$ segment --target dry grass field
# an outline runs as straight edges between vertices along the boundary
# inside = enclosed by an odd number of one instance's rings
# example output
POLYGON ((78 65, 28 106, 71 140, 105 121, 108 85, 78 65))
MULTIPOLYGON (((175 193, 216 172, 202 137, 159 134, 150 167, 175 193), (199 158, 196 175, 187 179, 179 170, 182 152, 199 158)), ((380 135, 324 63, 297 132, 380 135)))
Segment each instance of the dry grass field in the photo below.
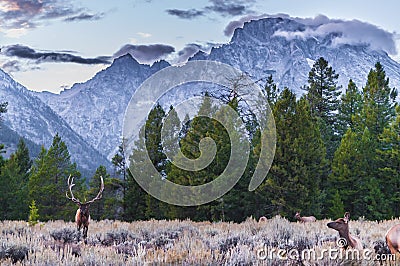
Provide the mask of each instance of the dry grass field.
MULTIPOLYGON (((399 219, 381 222, 365 221, 350 221, 350 232, 358 236, 363 242, 365 254, 350 254, 337 246, 338 233, 326 226, 328 219, 306 224, 290 222, 282 217, 276 217, 260 223, 250 218, 241 224, 222 222, 217 223, 184 221, 144 221, 129 223, 105 220, 90 223, 87 244, 83 242, 73 222, 54 221, 30 226, 24 221, 0 221, 0 265, 7 265, 396 265, 395 260, 384 253, 387 251, 383 246, 384 235, 391 226, 400 223, 399 219)), ((399 258, 397 264, 400 265, 399 258)))

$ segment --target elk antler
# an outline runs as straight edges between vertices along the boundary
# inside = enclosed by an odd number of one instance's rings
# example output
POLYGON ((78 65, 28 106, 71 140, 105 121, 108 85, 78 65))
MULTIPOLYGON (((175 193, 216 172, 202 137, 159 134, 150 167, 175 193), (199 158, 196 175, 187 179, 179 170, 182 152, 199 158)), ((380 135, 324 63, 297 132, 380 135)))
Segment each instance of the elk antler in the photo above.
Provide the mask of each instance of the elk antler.
POLYGON ((97 200, 101 199, 103 190, 104 190, 104 185, 103 178, 104 177, 100 176, 101 181, 101 185, 100 190, 96 197, 93 199, 87 202, 86 203, 86 204, 90 204, 97 200))
POLYGON ((70 175, 67 182, 71 196, 70 198, 68 195, 68 190, 66 193, 66 197, 71 200, 75 203, 79 205, 82 203, 78 200, 80 199, 76 199, 73 194, 72 189, 72 188, 75 184, 73 182, 74 177, 73 176, 71 181, 71 175, 70 175))

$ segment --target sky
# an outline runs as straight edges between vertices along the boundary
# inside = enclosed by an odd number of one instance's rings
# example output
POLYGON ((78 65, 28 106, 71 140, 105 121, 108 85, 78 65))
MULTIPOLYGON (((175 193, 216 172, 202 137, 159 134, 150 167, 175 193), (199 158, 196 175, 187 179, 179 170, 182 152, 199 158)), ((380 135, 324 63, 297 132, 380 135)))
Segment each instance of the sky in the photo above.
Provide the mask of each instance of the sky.
MULTIPOLYGON (((312 0, 303 1, 287 0, 106 0, 0 0, 0 68, 11 75, 14 79, 29 89, 37 91, 50 91, 56 93, 71 87, 75 83, 84 82, 92 77, 99 71, 109 66, 116 57, 129 53, 141 63, 151 64, 158 60, 164 59, 172 63, 182 62, 199 50, 208 51, 214 46, 229 42, 235 28, 242 26, 244 22, 254 19, 278 15, 295 18, 303 22, 317 25, 315 32, 301 34, 323 34, 336 29, 345 33, 337 42, 367 42, 374 48, 385 50, 394 59, 400 63, 400 24, 398 20, 400 13, 400 2, 396 0, 383 1, 357 0, 318 1, 312 0)), ((287 38, 297 38, 302 37, 296 32, 281 32, 287 38)))

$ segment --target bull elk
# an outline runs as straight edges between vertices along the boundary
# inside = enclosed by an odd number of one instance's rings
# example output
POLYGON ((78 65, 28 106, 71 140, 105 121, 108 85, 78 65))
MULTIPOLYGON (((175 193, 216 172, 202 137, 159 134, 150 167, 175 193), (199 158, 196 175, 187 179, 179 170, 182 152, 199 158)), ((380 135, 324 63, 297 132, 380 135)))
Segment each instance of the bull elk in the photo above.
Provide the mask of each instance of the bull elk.
POLYGON ((100 176, 101 182, 100 190, 97 195, 96 197, 91 200, 84 203, 80 202, 80 200, 74 197, 72 190, 72 188, 75 184, 73 182, 74 177, 73 176, 71 180, 71 175, 70 175, 67 180, 69 191, 71 195, 71 197, 68 196, 68 190, 66 193, 66 197, 75 203, 79 206, 79 209, 76 211, 75 220, 77 227, 78 232, 80 232, 81 227, 83 227, 83 237, 86 244, 86 241, 88 229, 88 228, 90 221, 90 217, 89 208, 90 204, 97 200, 101 199, 103 190, 104 190, 104 185, 103 178, 104 177, 100 176))
POLYGON ((327 224, 328 227, 335 230, 339 232, 339 236, 347 241, 343 247, 343 248, 347 248, 349 246, 356 249, 361 250, 364 248, 360 239, 356 237, 351 235, 349 232, 349 225, 350 213, 346 211, 343 218, 339 218, 336 220, 327 224))
POLYGON ((390 228, 386 234, 386 237, 385 235, 387 246, 389 247, 390 251, 393 254, 397 254, 395 253, 400 252, 400 224, 397 224, 390 228))
POLYGON ((296 219, 302 223, 312 222, 316 222, 316 218, 313 216, 306 216, 302 217, 300 214, 300 212, 296 212, 295 216, 295 220, 296 219))

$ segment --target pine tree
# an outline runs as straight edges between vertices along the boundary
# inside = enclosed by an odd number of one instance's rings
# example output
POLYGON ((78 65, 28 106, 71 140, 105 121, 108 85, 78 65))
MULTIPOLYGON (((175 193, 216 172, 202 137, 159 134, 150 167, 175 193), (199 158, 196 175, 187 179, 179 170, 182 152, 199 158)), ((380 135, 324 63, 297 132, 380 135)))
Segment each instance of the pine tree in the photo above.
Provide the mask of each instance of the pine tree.
POLYGON ((277 138, 275 158, 267 177, 258 192, 264 195, 265 199, 265 204, 263 208, 267 211, 266 216, 272 216, 278 214, 286 216, 292 216, 294 212, 304 209, 317 216, 321 215, 322 209, 320 202, 320 186, 321 180, 325 179, 326 170, 325 149, 319 130, 318 126, 314 118, 311 114, 308 102, 303 98, 296 102, 296 96, 288 88, 284 89, 274 107, 274 114, 277 132, 277 138))
POLYGON ((86 191, 84 200, 85 202, 94 198, 95 198, 99 191, 101 185, 101 181, 100 176, 103 176, 104 186, 105 187, 103 191, 101 200, 98 200, 92 203, 90 207, 90 214, 92 219, 96 220, 100 220, 105 210, 105 200, 107 196, 105 195, 110 192, 109 191, 106 186, 110 177, 105 167, 103 166, 99 166, 96 170, 96 171, 92 178, 90 179, 89 184, 89 189, 86 191))
POLYGON ((125 209, 124 214, 124 220, 128 221, 143 220, 145 219, 146 201, 145 202, 146 193, 143 189, 137 182, 133 176, 147 173, 147 169, 144 165, 143 161, 146 155, 145 141, 144 130, 144 126, 140 131, 139 135, 139 139, 135 141, 135 147, 132 152, 129 156, 129 171, 127 171, 127 177, 126 192, 124 198, 125 209))
MULTIPOLYGON (((150 112, 147 120, 145 126, 145 133, 146 149, 153 165, 157 170, 161 176, 166 177, 167 158, 163 151, 161 136, 161 130, 163 126, 163 120, 165 116, 165 112, 162 108, 158 103, 150 112)), ((164 219, 163 207, 160 206, 165 204, 151 195, 146 193, 146 204, 145 217, 148 219, 154 218, 157 219, 164 219)))
MULTIPOLYGON (((338 149, 335 154, 332 165, 332 173, 330 177, 330 186, 333 190, 337 190, 344 205, 346 211, 350 211, 355 218, 363 216, 369 219, 380 219, 384 217, 387 210, 387 202, 380 188, 376 174, 375 164, 376 144, 374 136, 369 131, 366 127, 362 133, 354 132, 350 129, 345 134, 338 149)), ((335 200, 331 198, 331 203, 335 200)))
POLYGON ((15 219, 14 214, 17 211, 16 206, 17 203, 14 194, 18 192, 16 182, 19 178, 18 176, 20 171, 15 159, 15 155, 11 155, 9 159, 5 161, 3 165, 0 169, 0 220, 6 220, 15 219))
POLYGON ((266 83, 264 87, 264 91, 268 102, 272 107, 275 104, 278 98, 279 94, 279 89, 276 85, 272 77, 272 75, 269 75, 267 79, 266 83))
POLYGON ((379 161, 380 166, 379 171, 379 175, 382 178, 381 187, 389 204, 386 217, 387 218, 400 216, 400 107, 396 106, 396 117, 389 127, 385 128, 383 132, 380 136, 381 145, 377 152, 377 158, 379 161))
MULTIPOLYGON (((144 127, 140 130, 139 139, 135 141, 135 146, 129 158, 130 166, 129 165, 130 172, 128 176, 127 189, 125 200, 126 204, 126 220, 134 220, 148 218, 163 218, 163 203, 144 191, 137 183, 135 179, 135 175, 145 175, 150 177, 152 172, 148 167, 146 160, 147 156, 149 157, 153 165, 160 175, 165 175, 167 163, 166 157, 162 150, 161 133, 162 124, 165 113, 161 106, 158 104, 150 111, 144 127)), ((162 178, 158 175, 152 178, 162 178)), ((148 186, 152 187, 151 180, 148 186)))
POLYGON ((120 177, 122 176, 121 187, 122 185, 122 213, 125 213, 126 206, 125 201, 126 196, 125 196, 127 188, 127 171, 128 171, 126 163, 125 152, 125 144, 126 140, 123 139, 121 144, 118 149, 118 151, 114 156, 112 159, 112 164, 114 165, 115 169, 116 175, 120 177))
POLYGON ((29 206, 29 214, 28 221, 30 226, 33 226, 37 224, 39 220, 39 216, 37 207, 35 201, 36 200, 32 200, 30 205, 29 206))
POLYGON ((382 65, 378 62, 375 65, 375 69, 371 69, 368 75, 368 79, 366 85, 363 89, 364 104, 363 105, 363 122, 362 126, 367 127, 373 136, 377 136, 383 132, 384 128, 388 126, 390 121, 395 117, 395 111, 397 92, 396 88, 390 88, 389 83, 389 78, 387 78, 382 65))
POLYGON ((39 214, 43 221, 54 219, 60 219, 71 220, 73 217, 76 209, 73 203, 67 200, 64 193, 68 190, 67 181, 69 175, 74 176, 76 185, 74 188, 74 195, 79 199, 79 192, 83 182, 80 178, 80 173, 77 171, 75 163, 71 163, 70 156, 66 144, 62 141, 60 136, 56 134, 51 145, 48 151, 43 146, 40 153, 35 161, 31 171, 28 184, 29 192, 29 199, 35 201, 39 210, 39 214))
POLYGON ((339 130, 338 132, 340 136, 343 136, 349 128, 354 131, 356 126, 356 116, 360 116, 362 108, 363 101, 362 100, 362 94, 358 89, 355 83, 350 79, 345 93, 342 95, 338 111, 338 122, 339 130))
POLYGON ((339 140, 336 135, 337 132, 336 115, 339 105, 339 97, 341 93, 341 87, 336 84, 339 76, 332 68, 324 58, 320 57, 314 64, 308 76, 308 86, 305 88, 307 92, 306 97, 309 102, 312 114, 320 119, 320 128, 325 145, 327 149, 327 154, 328 158, 332 158, 334 152, 337 147, 339 140))
MULTIPOLYGON (((201 154, 199 147, 200 140, 209 137, 214 140, 217 150, 214 160, 208 166, 201 170, 195 171, 184 170, 174 165, 172 165, 168 175, 168 179, 173 182, 182 185, 196 186, 210 182, 219 176, 225 168, 229 160, 230 152, 230 140, 227 132, 217 120, 210 118, 212 113, 216 111, 211 103, 210 99, 206 97, 200 106, 198 115, 190 122, 190 126, 185 136, 181 139, 180 144, 182 155, 189 159, 193 160, 199 158, 201 154)), ((195 207, 187 207, 169 206, 169 217, 182 219, 189 218, 193 220, 221 220, 223 216, 223 199, 221 199, 210 203, 195 207)), ((223 120, 224 110, 222 109, 216 112, 215 115, 219 120, 223 120)), ((232 108, 236 108, 234 99, 231 104, 232 108)))

